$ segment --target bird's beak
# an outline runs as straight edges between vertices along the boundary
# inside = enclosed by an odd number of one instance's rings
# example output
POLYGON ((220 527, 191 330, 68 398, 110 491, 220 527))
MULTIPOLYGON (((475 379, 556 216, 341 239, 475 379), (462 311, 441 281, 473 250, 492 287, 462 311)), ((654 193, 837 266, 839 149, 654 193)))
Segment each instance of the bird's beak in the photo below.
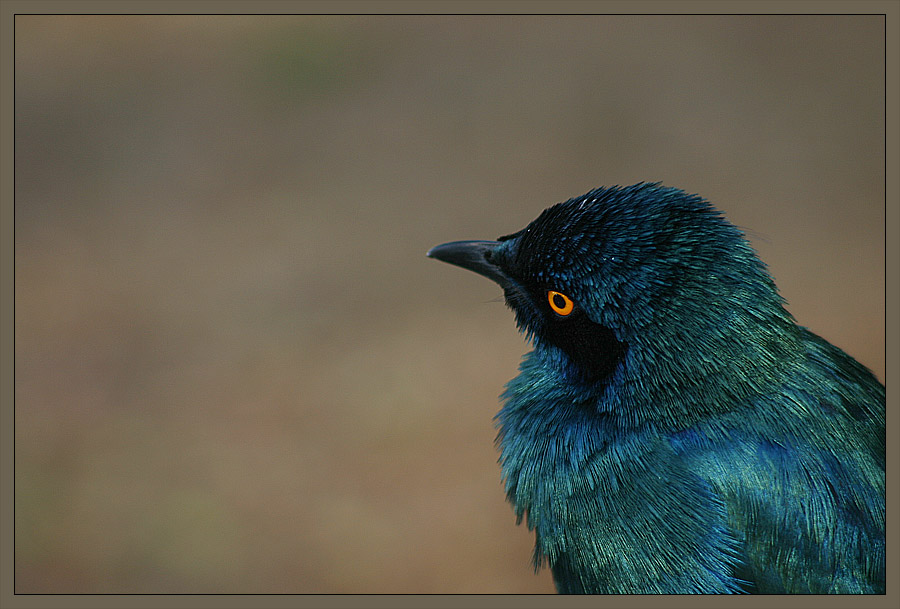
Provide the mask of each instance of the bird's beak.
POLYGON ((494 281, 504 288, 511 287, 512 281, 491 259, 491 254, 501 243, 496 241, 455 241, 436 246, 427 252, 427 256, 473 271, 494 281))

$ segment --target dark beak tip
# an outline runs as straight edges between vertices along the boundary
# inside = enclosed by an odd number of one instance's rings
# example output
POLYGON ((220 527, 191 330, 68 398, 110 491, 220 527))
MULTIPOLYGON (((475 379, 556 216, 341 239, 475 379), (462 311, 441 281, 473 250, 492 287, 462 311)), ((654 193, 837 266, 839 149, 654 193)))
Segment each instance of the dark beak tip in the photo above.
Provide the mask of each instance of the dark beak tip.
POLYGON ((500 268, 489 259, 490 254, 498 247, 499 243, 495 241, 457 241, 441 244, 431 248, 426 254, 427 257, 435 259, 472 271, 488 278, 503 286, 509 285, 510 280, 500 268))
POLYGON ((431 247, 426 253, 427 257, 467 268, 473 263, 480 264, 484 262, 484 257, 486 252, 496 246, 496 242, 482 241, 452 241, 431 247))

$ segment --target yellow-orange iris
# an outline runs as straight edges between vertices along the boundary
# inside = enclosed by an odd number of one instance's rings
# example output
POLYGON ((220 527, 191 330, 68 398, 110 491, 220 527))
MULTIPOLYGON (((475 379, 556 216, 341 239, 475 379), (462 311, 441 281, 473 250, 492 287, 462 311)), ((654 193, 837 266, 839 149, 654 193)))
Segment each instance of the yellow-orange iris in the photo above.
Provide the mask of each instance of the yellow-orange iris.
POLYGON ((567 316, 572 313, 574 306, 574 302, 567 296, 559 292, 550 290, 547 293, 548 302, 552 310, 556 313, 562 316, 567 316))

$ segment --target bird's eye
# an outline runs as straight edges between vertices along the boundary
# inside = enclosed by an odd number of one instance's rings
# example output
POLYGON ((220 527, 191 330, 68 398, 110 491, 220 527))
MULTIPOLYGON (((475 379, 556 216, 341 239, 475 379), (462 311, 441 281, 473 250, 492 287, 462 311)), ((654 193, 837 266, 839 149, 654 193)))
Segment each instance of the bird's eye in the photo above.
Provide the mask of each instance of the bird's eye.
POLYGON ((548 302, 552 310, 559 315, 564 316, 571 314, 574 308, 574 302, 567 296, 559 292, 550 290, 547 293, 548 302))

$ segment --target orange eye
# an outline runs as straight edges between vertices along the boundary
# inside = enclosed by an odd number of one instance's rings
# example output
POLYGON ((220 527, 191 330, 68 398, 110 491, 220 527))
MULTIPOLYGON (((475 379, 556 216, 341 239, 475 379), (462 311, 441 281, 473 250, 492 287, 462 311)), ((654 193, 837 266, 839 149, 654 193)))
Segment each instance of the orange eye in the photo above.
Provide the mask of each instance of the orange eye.
POLYGON ((574 302, 567 296, 559 292, 551 290, 547 292, 547 296, 550 307, 556 313, 562 316, 567 316, 572 313, 574 306, 574 302))

